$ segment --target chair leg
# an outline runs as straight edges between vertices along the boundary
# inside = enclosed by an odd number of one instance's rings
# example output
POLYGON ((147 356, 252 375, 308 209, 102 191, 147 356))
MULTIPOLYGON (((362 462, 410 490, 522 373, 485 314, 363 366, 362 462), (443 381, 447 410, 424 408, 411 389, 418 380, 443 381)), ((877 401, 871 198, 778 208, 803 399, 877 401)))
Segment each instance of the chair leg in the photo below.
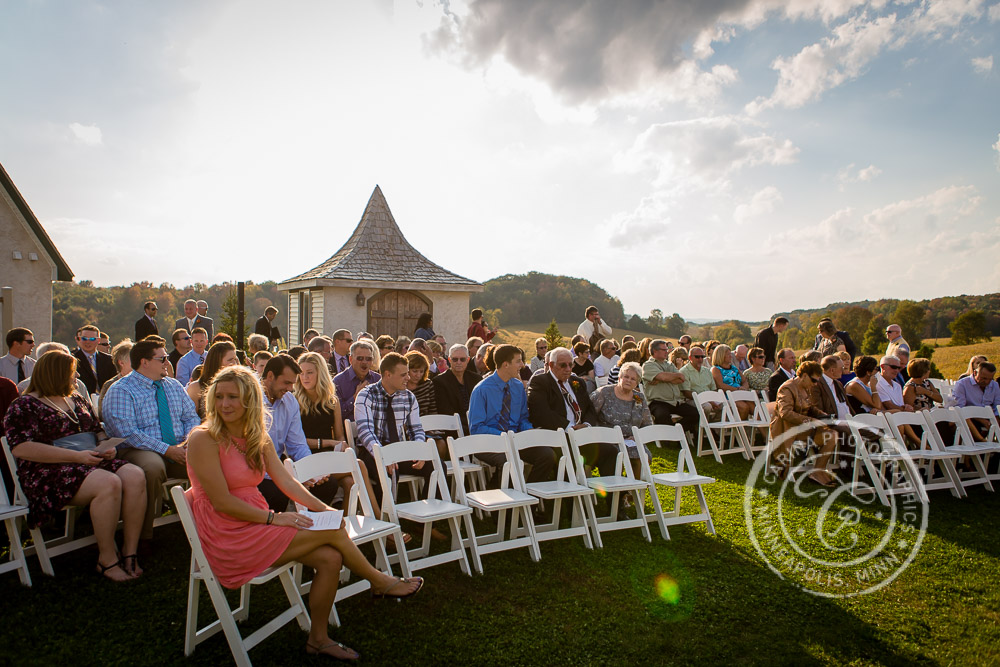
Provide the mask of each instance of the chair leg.
POLYGON ((473 560, 473 564, 477 573, 482 574, 483 570, 481 559, 478 550, 477 537, 472 522, 471 515, 467 514, 464 517, 464 521, 469 541, 470 548, 472 552, 473 560))
POLYGON ((15 516, 4 521, 5 527, 10 541, 11 559, 11 563, 17 563, 17 567, 21 583, 30 588, 32 584, 26 558, 20 537, 20 532, 17 528, 17 520, 15 516))
POLYGON ((214 579, 214 575, 213 578, 210 582, 206 579, 205 583, 214 606, 222 628, 230 647, 234 660, 238 667, 252 667, 247 650, 233 616, 232 611, 219 584, 214 579))
MULTIPOLYGON (((664 515, 655 484, 650 484, 649 493, 653 507, 653 515, 659 527, 661 533, 661 537, 665 540, 671 539, 666 525, 664 515)), ((638 506, 642 515, 645 515, 644 503, 638 506)), ((676 506, 679 507, 679 502, 676 506)))
POLYGON ((200 580, 189 575, 187 614, 185 633, 184 652, 185 656, 190 656, 196 648, 197 640, 200 584, 200 580))
POLYGON ((527 528, 530 542, 529 547, 529 552, 533 561, 538 562, 541 558, 539 544, 530 508, 529 506, 522 506, 521 511, 523 512, 525 524, 527 528))
POLYGON ((586 515, 586 520, 590 527, 594 542, 597 548, 603 548, 603 544, 600 533, 600 530, 597 518, 595 505, 596 501, 595 495, 591 494, 585 499, 580 498, 584 504, 584 508, 586 515))
POLYGON ((716 535, 716 531, 714 525, 703 491, 701 484, 695 486, 696 492, 701 510, 706 516, 706 525, 709 531, 712 535, 716 535))
POLYGON ((47 575, 54 577, 54 571, 45 541, 40 528, 35 528, 30 530, 36 555, 40 563, 42 571, 47 575))
POLYGON ((282 584, 291 606, 298 606, 300 612, 296 617, 300 629, 307 633, 310 629, 310 618, 307 611, 306 606, 301 596, 290 571, 285 569, 278 577, 282 584))

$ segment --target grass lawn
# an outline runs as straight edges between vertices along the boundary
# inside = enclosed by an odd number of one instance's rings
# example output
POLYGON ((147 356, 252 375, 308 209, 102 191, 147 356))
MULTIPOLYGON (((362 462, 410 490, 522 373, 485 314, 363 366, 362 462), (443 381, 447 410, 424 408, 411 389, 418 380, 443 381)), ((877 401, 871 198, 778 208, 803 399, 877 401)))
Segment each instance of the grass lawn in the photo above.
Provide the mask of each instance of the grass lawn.
MULTIPOLYGON (((729 456, 721 465, 706 457, 696 461, 700 472, 719 479, 705 489, 719 535, 709 535, 703 524, 672 527, 670 541, 663 541, 654 527, 650 544, 635 530, 605 534, 603 550, 588 551, 579 539, 542 543, 542 561, 533 564, 525 550, 484 556, 485 575, 466 577, 454 563, 425 571, 427 586, 416 598, 399 604, 356 596, 337 605, 344 627, 331 634, 359 651, 366 663, 421 665, 718 664, 734 665, 815 664, 900 665, 907 664, 980 665, 1000 662, 1000 588, 995 584, 1000 565, 1000 543, 996 538, 1000 495, 978 488, 962 501, 941 492, 932 492, 927 535, 915 562, 890 585, 874 593, 850 599, 827 599, 808 594, 771 572, 750 542, 741 504, 750 463, 729 456), (657 593, 657 578, 665 576, 677 586, 657 593)), ((0 634, 0 665, 230 664, 230 654, 221 633, 200 646, 189 660, 182 655, 189 550, 179 523, 157 530, 157 556, 141 580, 119 586, 95 575, 93 548, 55 558, 56 579, 44 577, 33 560, 34 589, 23 588, 13 572, 0 577, 4 624, 0 634)), ((305 636, 292 622, 249 653, 256 665, 302 664, 305 636)), ((284 600, 279 582, 255 589, 248 628, 254 628, 284 600)), ((810 528, 819 499, 795 499, 788 519, 810 528)), ((654 470, 672 468, 675 451, 654 449, 654 470)), ((875 515, 877 505, 866 510, 859 529, 877 532, 883 523, 875 515)), ((211 607, 203 594, 202 621, 212 618, 211 607)))
MULTIPOLYGON (((945 378, 957 380, 960 375, 966 372, 970 358, 975 355, 984 355, 995 363, 1000 361, 1000 339, 996 339, 991 342, 953 347, 949 346, 950 339, 936 339, 940 347, 935 348, 932 360, 941 371, 945 378)), ((928 344, 933 344, 933 339, 924 342, 928 344)))

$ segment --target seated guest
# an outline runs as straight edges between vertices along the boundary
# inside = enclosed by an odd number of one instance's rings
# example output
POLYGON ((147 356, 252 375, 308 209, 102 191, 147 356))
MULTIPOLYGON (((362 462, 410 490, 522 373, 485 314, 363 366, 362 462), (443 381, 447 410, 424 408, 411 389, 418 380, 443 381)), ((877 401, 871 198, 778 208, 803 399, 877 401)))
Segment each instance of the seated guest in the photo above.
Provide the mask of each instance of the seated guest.
POLYGON ((637 363, 641 357, 640 353, 636 346, 623 351, 619 357, 618 361, 608 374, 607 383, 613 385, 617 383, 620 371, 623 364, 630 362, 637 363))
POLYGON ((111 353, 111 349, 110 338, 109 334, 105 332, 100 332, 99 334, 98 349, 102 352, 109 354, 111 353))
MULTIPOLYGON (((40 359, 44 354, 51 350, 59 350, 71 354, 70 349, 65 345, 61 343, 51 341, 39 344, 35 350, 36 358, 40 359)), ((91 404, 91 398, 84 383, 79 377, 79 372, 75 378, 75 389, 80 396, 89 404, 91 404)), ((18 383, 16 387, 19 393, 25 393, 30 381, 30 376, 18 383)))
MULTIPOLYGON (((319 331, 313 328, 308 328, 303 334, 301 344, 308 348, 309 342, 314 338, 320 335, 319 331)), ((267 340, 265 336, 265 342, 267 340)), ((261 335, 259 334, 253 334, 256 335, 261 335)))
MULTIPOLYGON (((358 439, 356 451, 360 459, 368 469, 368 474, 376 491, 383 499, 392 489, 381 489, 374 453, 374 447, 402 441, 425 441, 426 437, 422 427, 417 399, 406 387, 409 371, 407 359, 400 354, 390 353, 382 358, 379 381, 364 388, 358 395, 355 405, 355 411, 358 439)), ((430 490, 429 480, 434 468, 425 461, 412 462, 401 462, 390 466, 388 472, 392 478, 396 473, 417 475, 424 479, 424 489, 430 490)))
POLYGON ((650 349, 649 349, 653 339, 649 337, 645 337, 638 343, 638 347, 640 354, 640 365, 643 365, 651 356, 650 349))
POLYGON ((678 370, 684 366, 689 360, 689 355, 687 349, 680 347, 672 348, 668 355, 668 359, 678 370))
POLYGON ((843 373, 843 362, 838 355, 834 354, 823 358, 821 365, 823 373, 822 382, 815 383, 812 390, 812 399, 815 405, 826 414, 837 419, 847 420, 852 414, 845 389, 839 380, 843 373))
MULTIPOLYGON (((748 390, 749 388, 745 380, 733 361, 733 355, 729 346, 720 343, 715 349, 712 356, 713 367, 711 371, 717 389, 727 393, 736 390, 748 390)), ((745 419, 753 412, 753 403, 749 401, 737 401, 736 405, 741 419, 745 419)))
POLYGON ((942 397, 940 393, 929 380, 931 365, 929 359, 916 358, 910 361, 907 368, 909 379, 904 386, 903 397, 905 404, 910 406, 916 411, 933 409, 935 402, 942 403, 942 397))
POLYGON ((109 435, 125 439, 118 449, 120 457, 138 466, 145 474, 147 503, 143 521, 140 545, 143 551, 151 551, 152 532, 155 509, 164 496, 163 483, 169 478, 186 478, 186 439, 191 430, 200 424, 195 405, 176 380, 165 375, 166 353, 164 339, 157 337, 148 337, 134 344, 130 353, 132 372, 114 384, 107 392, 102 407, 102 416, 109 435))
POLYGON ((284 353, 293 358, 293 360, 297 360, 301 355, 307 352, 306 348, 300 345, 296 345, 291 347, 284 353))
POLYGON ((823 355, 817 350, 811 350, 805 352, 800 356, 798 360, 799 364, 803 363, 807 361, 813 361, 817 363, 820 363, 823 355))
POLYGON ((959 379, 973 376, 974 373, 979 364, 988 360, 986 356, 982 355, 973 355, 970 359, 966 372, 960 375, 959 379))
POLYGON ((265 336, 258 334, 251 334, 248 338, 248 354, 252 359, 259 352, 268 350, 268 342, 265 336))
POLYGON ((253 354, 253 368, 258 377, 261 377, 266 364, 273 356, 269 351, 261 350, 253 354))
MULTIPOLYGON (((0 427, 2 427, 5 414, 10 405, 19 395, 16 384, 8 378, 0 376, 0 427)), ((3 475, 5 481, 8 479, 6 470, 3 475)))
MULTIPOLYGON (((653 459, 647 446, 643 445, 644 453, 640 453, 632 431, 636 428, 652 425, 653 421, 646 399, 638 389, 642 374, 639 364, 635 362, 626 362, 621 368, 617 383, 606 385, 597 389, 591 396, 598 425, 607 427, 620 426, 623 433, 632 469, 636 476, 641 475, 641 464, 638 457, 643 454, 650 463, 653 459)), ((609 474, 620 474, 619 470, 609 474)))
POLYGON ((410 338, 406 336, 400 336, 396 341, 394 349, 396 353, 401 355, 404 354, 409 350, 409 346, 412 342, 410 338))
POLYGON ((467 348, 463 345, 457 344, 451 347, 449 351, 450 368, 437 376, 432 380, 435 390, 435 401, 440 414, 458 414, 461 420, 464 434, 470 434, 467 414, 469 409, 469 403, 472 391, 482 378, 477 372, 468 369, 470 359, 467 348))
POLYGON ((840 351, 846 351, 846 346, 844 342, 837 334, 836 327, 832 321, 828 320, 824 320, 819 323, 818 328, 819 333, 818 340, 815 350, 823 357, 834 354, 840 351))
POLYGON ((689 361, 679 370, 685 377, 685 383, 681 393, 687 398, 692 400, 693 394, 709 391, 715 391, 717 388, 715 379, 708 365, 704 363, 706 356, 705 350, 698 346, 694 346, 689 349, 689 361))
POLYGON ((430 313, 424 312, 418 318, 415 331, 414 332, 414 338, 419 338, 425 341, 433 340, 435 334, 433 330, 433 319, 430 313))
POLYGON ((845 385, 845 391, 854 414, 882 412, 882 405, 878 395, 876 371, 879 369, 878 360, 871 356, 866 355, 857 357, 854 367, 854 378, 845 385))
POLYGON ((670 353, 671 361, 667 361, 668 349, 665 340, 657 339, 651 342, 649 346, 651 357, 642 367, 642 379, 651 414, 655 423, 669 425, 674 423, 673 416, 681 417, 680 423, 686 432, 697 433, 699 418, 696 408, 685 400, 682 393, 685 377, 678 369, 672 360, 686 358, 686 351, 682 348, 677 348, 670 353))
POLYGON ((208 345, 208 336, 206 330, 200 327, 196 327, 191 333, 191 341, 192 349, 180 359, 176 367, 176 378, 179 383, 186 386, 190 380, 191 373, 195 366, 203 364, 207 353, 206 349, 208 345))
POLYGON ((545 356, 548 351, 548 342, 544 337, 540 337, 535 340, 535 348, 536 354, 531 359, 529 366, 530 371, 534 374, 545 366, 545 356))
MULTIPOLYGON (((332 358, 329 358, 331 375, 335 375, 346 370, 350 362, 350 348, 354 341, 349 330, 345 329, 339 329, 334 332, 331 343, 332 345, 332 358)), ((370 346, 374 345, 374 340, 367 340, 370 346)))
POLYGON ((378 373, 370 370, 374 359, 373 345, 366 341, 354 341, 349 348, 349 367, 344 371, 336 375, 333 380, 343 419, 348 420, 354 420, 354 405, 357 395, 366 387, 379 381, 380 377, 378 373))
POLYGON ((480 346, 474 358, 475 370, 485 377, 489 373, 493 372, 496 368, 489 366, 492 362, 486 358, 493 353, 490 351, 496 346, 491 343, 487 343, 480 346))
POLYGON ((896 356, 898 357, 901 367, 895 381, 904 387, 909 378, 907 370, 910 358, 909 350, 902 348, 897 349, 896 356))
POLYGON ((376 345, 381 356, 383 356, 389 352, 393 351, 395 345, 395 341, 391 336, 385 335, 380 335, 376 340, 376 345))
MULTIPOLYGON (((1000 387, 994 379, 996 368, 992 362, 982 361, 977 366, 972 375, 960 379, 953 388, 953 396, 958 407, 975 406, 990 407, 996 415, 1000 404, 1000 387)), ((971 433, 976 441, 983 441, 985 435, 988 431, 988 424, 979 420, 968 420, 971 433)))
POLYGON ((5 377, 16 383, 20 383, 29 378, 36 360, 30 356, 31 350, 35 344, 34 335, 28 328, 16 327, 6 333, 5 341, 9 352, 0 358, 0 377, 5 377))
POLYGON ((418 351, 414 350, 404 355, 408 366, 408 371, 406 388, 416 397, 420 415, 429 415, 438 414, 434 387, 429 375, 429 366, 427 358, 418 351))
MULTIPOLYGON (((475 360, 479 349, 484 343, 483 338, 475 337, 469 337, 465 345, 468 351, 471 360, 475 360)), ((472 366, 472 370, 476 370, 475 366, 472 366)))
MULTIPOLYGON (((471 434, 500 434, 508 431, 519 432, 531 429, 526 389, 518 378, 520 368, 523 364, 521 351, 513 345, 501 345, 497 347, 492 359, 496 364, 496 371, 477 384, 470 397, 469 418, 471 434)), ((521 459, 533 467, 527 477, 528 482, 548 481, 555 478, 556 455, 552 449, 545 447, 533 447, 520 452, 521 459)), ((502 454, 480 454, 476 457, 501 470, 507 458, 502 454)), ((564 359, 562 363, 572 364, 571 360, 564 359)))
MULTIPOLYGON (((331 375, 337 372, 337 367, 333 359, 333 342, 330 338, 320 335, 312 338, 306 347, 306 352, 319 354, 327 365, 331 375)), ((344 367, 346 370, 346 363, 344 367)))
POLYGON ((882 405, 883 410, 890 412, 906 411, 912 412, 914 408, 906 405, 903 396, 903 386, 896 382, 901 366, 898 358, 894 356, 883 356, 880 362, 881 373, 877 377, 877 389, 882 405))
POLYGON ((600 355, 594 359, 595 375, 597 382, 599 386, 606 384, 611 371, 617 363, 619 359, 615 352, 615 344, 613 340, 609 339, 605 339, 600 342, 599 347, 600 355))
POLYGON ((623 345, 628 342, 631 342, 635 343, 635 337, 632 335, 624 335, 622 338, 622 343, 623 345))
POLYGON ((692 345, 692 338, 686 334, 681 336, 678 340, 678 346, 683 348, 690 353, 690 349, 692 345))
POLYGON ((595 371, 594 363, 590 360, 590 346, 582 342, 574 345, 573 350, 575 356, 573 360, 572 374, 592 383, 596 388, 595 371))
POLYGON ((851 371, 852 365, 852 356, 845 350, 837 353, 837 356, 842 360, 843 364, 844 375, 840 379, 842 385, 846 386, 855 377, 855 373, 851 371))
POLYGON ((428 366, 431 359, 431 354, 425 339, 420 338, 416 338, 411 341, 409 348, 403 353, 404 355, 411 351, 415 351, 423 355, 428 362, 428 366))
MULTIPOLYGON (((467 330, 467 339, 476 338, 480 338, 480 344, 490 342, 497 333, 487 326, 484 321, 484 314, 481 308, 476 308, 471 311, 471 316, 472 322, 467 330)), ((477 353, 470 348, 468 352, 473 356, 477 353)))
POLYGON ((748 358, 749 348, 744 344, 740 344, 733 351, 734 358, 733 362, 741 374, 745 372, 751 365, 748 358))
POLYGON ((137 577, 143 573, 137 561, 138 540, 146 505, 145 486, 141 470, 117 457, 115 448, 99 454, 95 448, 99 442, 107 439, 93 410, 75 391, 77 359, 67 352, 55 349, 39 357, 29 381, 26 393, 11 403, 4 419, 4 433, 13 454, 18 460, 17 474, 29 505, 28 524, 33 528, 59 516, 66 505, 90 507, 90 514, 98 547, 97 571, 113 581, 125 581, 137 577), (120 519, 124 524, 122 554, 118 553, 115 534, 120 519))
POLYGON ((809 397, 815 383, 823 382, 822 366, 815 362, 809 361, 801 364, 798 368, 796 378, 782 384, 776 396, 776 408, 772 415, 770 426, 770 433, 773 440, 779 442, 772 455, 771 462, 772 466, 778 469, 778 475, 784 478, 792 464, 791 439, 782 437, 784 433, 805 424, 815 426, 801 437, 811 436, 815 442, 820 444, 822 456, 817 461, 817 469, 809 475, 809 479, 823 486, 832 486, 836 484, 834 476, 825 469, 825 465, 836 446, 836 437, 834 432, 824 426, 820 420, 825 419, 828 415, 815 406, 809 397))
POLYGON ((77 347, 72 353, 78 360, 77 372, 87 388, 88 396, 98 392, 105 382, 115 375, 117 371, 110 354, 99 349, 100 333, 99 329, 93 325, 85 325, 77 330, 76 337, 77 347))
POLYGON ((448 366, 447 361, 443 354, 443 347, 435 340, 427 341, 427 348, 430 353, 429 375, 436 375, 447 370, 448 366))
POLYGON ((192 349, 191 337, 187 329, 179 328, 172 333, 172 343, 174 348, 168 356, 168 360, 175 373, 180 359, 192 349))
POLYGON ((190 382, 186 388, 186 392, 196 407, 199 417, 204 421, 205 415, 205 395, 215 376, 221 369, 239 364, 235 343, 223 340, 213 344, 208 351, 201 372, 196 381, 190 382))
POLYGON ((550 354, 549 372, 532 376, 527 388, 527 402, 529 419, 534 428, 553 430, 561 428, 566 430, 582 428, 594 423, 596 419, 585 384, 582 378, 572 373, 573 359, 572 353, 568 349, 560 347, 552 350, 550 354))
POLYGON ((772 371, 765 366, 765 356, 764 351, 760 348, 755 347, 750 349, 747 355, 747 359, 750 365, 743 373, 743 378, 748 387, 753 391, 760 392, 767 389, 772 371))
POLYGON ((102 387, 99 396, 97 406, 97 413, 100 414, 100 406, 108 390, 113 384, 132 371, 130 359, 130 354, 133 344, 131 340, 126 339, 116 345, 112 351, 112 358, 119 373, 107 381, 102 387))
POLYGON ((191 434, 189 468, 192 488, 187 491, 204 552, 220 582, 229 589, 239 588, 269 567, 297 561, 316 570, 308 603, 313 620, 306 646, 306 653, 323 655, 337 659, 356 660, 359 654, 329 639, 328 618, 334 602, 342 564, 370 582, 374 595, 405 598, 421 588, 422 579, 398 580, 372 567, 354 544, 344 529, 317 531, 307 530, 313 521, 297 512, 279 512, 269 509, 258 488, 266 473, 274 479, 277 489, 312 511, 331 510, 286 471, 267 438, 260 386, 253 374, 239 365, 221 372, 207 394, 207 423, 191 434))

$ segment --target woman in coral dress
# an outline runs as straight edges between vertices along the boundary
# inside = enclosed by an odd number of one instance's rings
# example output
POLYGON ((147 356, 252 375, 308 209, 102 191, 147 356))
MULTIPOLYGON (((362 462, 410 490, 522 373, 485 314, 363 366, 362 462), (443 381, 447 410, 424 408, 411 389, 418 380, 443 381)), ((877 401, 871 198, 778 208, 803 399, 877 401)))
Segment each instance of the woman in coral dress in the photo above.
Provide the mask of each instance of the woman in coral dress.
POLYGON ((401 598, 415 594, 424 582, 418 577, 404 580, 392 577, 372 567, 343 529, 307 531, 313 521, 298 512, 272 512, 257 487, 266 472, 291 499, 315 512, 332 509, 313 496, 285 470, 266 431, 260 385, 251 370, 238 366, 221 370, 206 393, 206 422, 190 434, 187 461, 191 488, 188 493, 204 552, 218 580, 227 588, 238 588, 268 568, 296 560, 316 570, 309 598, 312 625, 306 645, 307 653, 324 655, 343 660, 356 660, 359 654, 328 638, 328 619, 335 597, 342 564, 370 582, 373 596, 401 598))

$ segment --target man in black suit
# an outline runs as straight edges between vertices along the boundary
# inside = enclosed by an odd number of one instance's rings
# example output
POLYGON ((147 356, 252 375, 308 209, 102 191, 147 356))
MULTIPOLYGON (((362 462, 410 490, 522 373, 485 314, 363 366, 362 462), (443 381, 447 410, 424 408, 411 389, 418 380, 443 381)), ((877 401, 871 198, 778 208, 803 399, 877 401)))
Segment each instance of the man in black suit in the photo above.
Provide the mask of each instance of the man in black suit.
POLYGON ((784 348, 778 353, 777 358, 778 366, 769 379, 768 384, 768 394, 769 400, 773 402, 777 399, 778 390, 783 383, 795 377, 795 356, 794 351, 790 348, 784 348))
POLYGON ((97 349, 100 338, 100 331, 95 325, 84 325, 78 329, 76 336, 77 347, 72 353, 78 360, 77 371, 82 381, 90 394, 96 393, 105 382, 115 376, 117 372, 112 356, 97 349))
POLYGON ((437 409, 439 414, 459 414, 465 435, 470 435, 467 412, 468 413, 470 397, 473 389, 483 378, 477 373, 468 369, 470 358, 467 346, 460 344, 455 344, 449 350, 450 369, 435 376, 432 380, 434 386, 437 409))
POLYGON ((135 336, 134 341, 137 342, 150 335, 158 335, 158 326, 155 317, 158 310, 157 303, 148 300, 144 305, 144 314, 135 324, 135 336))
POLYGON ((183 303, 184 316, 176 320, 173 330, 180 329, 185 329, 189 334, 196 328, 203 328, 209 336, 209 341, 213 336, 207 332, 211 331, 214 324, 212 320, 202 316, 198 313, 197 302, 193 299, 188 299, 183 303))
POLYGON ((255 333, 265 336, 269 340, 269 345, 273 345, 280 340, 280 334, 277 328, 272 326, 272 322, 278 313, 278 309, 272 306, 268 306, 265 310, 263 315, 255 322, 255 333))
MULTIPOLYGON (((566 348, 559 347, 549 351, 549 371, 532 375, 527 388, 527 400, 530 420, 533 427, 552 430, 562 428, 567 430, 585 428, 597 422, 597 416, 586 389, 586 383, 580 378, 572 374, 573 354, 566 348)), ((591 466, 595 461, 602 474, 612 474, 619 449, 613 444, 601 443, 595 447, 587 445, 581 452, 591 466)))
POLYGON ((755 338, 754 346, 760 348, 764 351, 765 359, 765 366, 773 370, 775 367, 775 362, 779 336, 787 327, 789 322, 787 318, 780 316, 774 319, 772 324, 758 332, 755 338))
POLYGON ((198 326, 205 328, 210 342, 214 339, 215 335, 214 328, 214 320, 208 316, 209 307, 206 301, 202 300, 197 300, 196 305, 198 316, 198 326))

